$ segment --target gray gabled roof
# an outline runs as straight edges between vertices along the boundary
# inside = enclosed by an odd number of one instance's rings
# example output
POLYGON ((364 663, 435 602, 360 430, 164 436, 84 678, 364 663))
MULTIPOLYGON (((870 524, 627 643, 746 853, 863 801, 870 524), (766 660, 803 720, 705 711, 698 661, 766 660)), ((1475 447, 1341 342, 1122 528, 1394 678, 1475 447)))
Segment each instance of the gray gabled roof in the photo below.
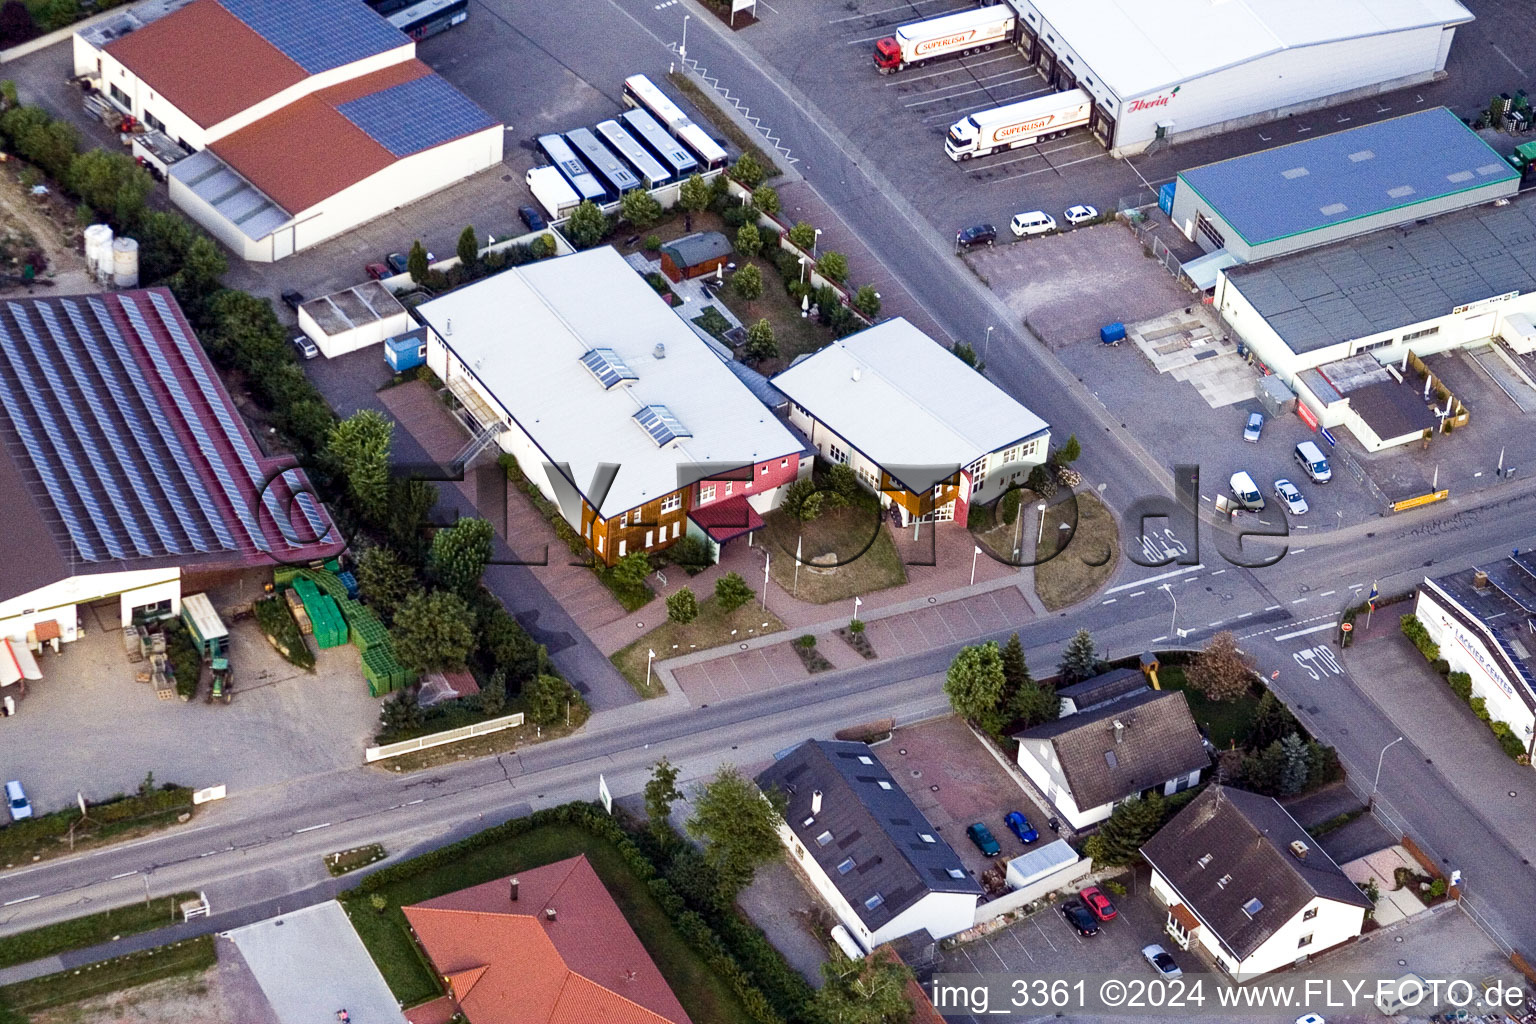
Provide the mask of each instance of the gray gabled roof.
POLYGON ((1246 959, 1317 896, 1366 909, 1371 904, 1342 870, 1275 799, 1214 784, 1180 812, 1142 847, 1141 853, 1172 886, 1183 902, 1238 960, 1246 959), (1290 849, 1293 841, 1306 844, 1305 857, 1299 857, 1290 849))
POLYGON ((875 932, 932 891, 981 895, 982 890, 956 854, 921 813, 866 743, 812 740, 796 746, 756 777, 761 789, 777 786, 789 799, 784 819, 797 838, 869 929, 875 932), (811 813, 816 792, 820 792, 820 812, 811 813), (882 901, 872 909, 866 902, 877 893, 882 901), (839 872, 839 865, 851 859, 852 867, 839 872))
POLYGON ((1113 670, 1065 687, 1058 687, 1055 692, 1058 698, 1072 700, 1080 713, 1114 700, 1148 690, 1147 680, 1139 668, 1122 668, 1113 670))
POLYGON ((715 259, 729 256, 733 250, 732 244, 723 233, 712 231, 704 231, 688 235, 664 244, 660 251, 670 256, 674 264, 680 268, 687 268, 703 264, 715 259))

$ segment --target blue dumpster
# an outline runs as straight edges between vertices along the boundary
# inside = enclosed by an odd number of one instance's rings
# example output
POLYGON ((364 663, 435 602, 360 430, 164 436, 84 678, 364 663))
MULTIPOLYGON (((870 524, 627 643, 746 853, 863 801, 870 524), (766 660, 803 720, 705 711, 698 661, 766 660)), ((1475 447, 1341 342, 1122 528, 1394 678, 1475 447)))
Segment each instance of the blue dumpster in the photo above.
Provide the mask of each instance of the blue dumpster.
POLYGON ((1124 323, 1116 322, 1101 327, 1100 332, 1101 343, 1108 345, 1114 345, 1125 339, 1126 331, 1124 323))
POLYGON ((1164 214, 1171 216, 1176 188, 1176 182, 1169 182, 1162 185, 1158 191, 1158 205, 1164 214))

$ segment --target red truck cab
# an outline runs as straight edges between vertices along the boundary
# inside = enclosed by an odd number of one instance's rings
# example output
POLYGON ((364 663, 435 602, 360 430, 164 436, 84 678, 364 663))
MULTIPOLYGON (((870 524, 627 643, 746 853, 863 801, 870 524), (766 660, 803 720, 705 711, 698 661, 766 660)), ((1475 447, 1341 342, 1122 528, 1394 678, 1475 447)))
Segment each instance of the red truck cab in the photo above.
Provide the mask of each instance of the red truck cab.
POLYGON ((875 43, 874 62, 878 68, 885 70, 894 70, 899 68, 903 61, 901 49, 898 41, 893 35, 879 40, 875 43))

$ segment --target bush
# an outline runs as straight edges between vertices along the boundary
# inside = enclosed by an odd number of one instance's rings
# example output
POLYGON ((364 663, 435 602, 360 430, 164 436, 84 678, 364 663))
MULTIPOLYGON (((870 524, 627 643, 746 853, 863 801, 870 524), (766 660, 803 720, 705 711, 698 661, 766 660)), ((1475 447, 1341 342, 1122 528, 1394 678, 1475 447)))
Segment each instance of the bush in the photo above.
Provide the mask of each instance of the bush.
POLYGON ((667 597, 666 602, 668 617, 673 622, 684 625, 692 622, 697 618, 699 611, 697 598, 689 587, 684 587, 667 597))
POLYGON ((1447 680, 1452 690, 1465 703, 1471 700, 1471 678, 1469 674, 1464 672, 1452 672, 1448 675, 1447 680))
POLYGON ((787 235, 790 242, 805 251, 811 250, 816 240, 816 231, 812 225, 805 221, 801 221, 788 230, 787 235))
POLYGON ((755 224, 756 217, 754 211, 749 207, 738 204, 727 206, 721 214, 723 220, 728 229, 738 229, 746 225, 755 224))
POLYGON ((752 206, 759 211, 770 216, 778 213, 780 209, 780 201, 778 193, 772 186, 761 185, 753 189, 751 200, 752 206))
POLYGON ((751 601, 753 594, 743 578, 735 572, 728 572, 717 579, 714 592, 717 604, 722 611, 728 614, 751 601))
POLYGON ((731 177, 748 189, 756 189, 763 181, 766 176, 766 172, 759 162, 749 153, 743 153, 731 170, 731 177))
POLYGON ((1430 637, 1426 628, 1413 613, 1400 617, 1400 626, 1403 633, 1416 647, 1429 662, 1436 662, 1440 656, 1439 648, 1430 637))
POLYGON ((1438 658, 1432 660, 1431 667, 1439 674, 1443 677, 1448 677, 1450 670, 1449 662, 1444 659, 1438 658))
POLYGON ((659 250, 662 244, 660 237, 654 233, 646 236, 642 244, 645 250, 651 252, 655 252, 659 250))
POLYGON ((664 212, 660 202, 645 189, 634 189, 622 197, 620 208, 622 218, 638 230, 643 230, 657 223, 663 216, 664 212))
POLYGON ((833 251, 828 251, 821 254, 817 263, 817 270, 824 277, 839 283, 846 281, 849 273, 849 268, 846 256, 839 252, 833 251))
POLYGON ((696 575, 713 564, 709 544, 699 537, 694 535, 685 535, 663 553, 668 560, 684 569, 690 577, 696 575))
POLYGON ((572 212, 566 223, 566 233, 573 245, 579 249, 587 249, 596 245, 610 232, 610 225, 606 216, 598 206, 590 200, 585 200, 572 212))
POLYGON ((753 223, 742 223, 737 231, 735 241, 735 250, 743 256, 748 258, 757 256, 762 251, 762 238, 758 229, 753 223))
POLYGON ((817 642, 815 636, 810 634, 806 634, 801 636, 795 641, 796 645, 804 649, 810 649, 815 647, 817 642))

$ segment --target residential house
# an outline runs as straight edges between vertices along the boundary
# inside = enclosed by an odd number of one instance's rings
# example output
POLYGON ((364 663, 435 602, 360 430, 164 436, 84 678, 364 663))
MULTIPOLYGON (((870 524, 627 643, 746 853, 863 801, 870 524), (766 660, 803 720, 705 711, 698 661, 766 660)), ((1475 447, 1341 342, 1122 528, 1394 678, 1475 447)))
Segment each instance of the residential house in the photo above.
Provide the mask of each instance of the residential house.
POLYGON ((1060 818, 1076 829, 1086 828, 1109 817, 1117 803, 1153 790, 1167 795, 1198 785, 1202 771, 1209 765, 1209 756, 1183 692, 1154 690, 1140 686, 1135 691, 1016 734, 1018 765, 1050 801, 1060 818))
POLYGON ((922 930, 935 941, 972 927, 981 888, 952 849, 933 828, 866 743, 811 740, 794 747, 756 777, 760 788, 778 787, 789 799, 780 833, 793 861, 866 953, 883 944, 922 930))
POLYGON ((880 495, 882 505, 899 507, 903 524, 913 520, 966 522, 971 501, 986 503, 1002 496, 1010 485, 1020 483, 1049 455, 1049 427, 1043 420, 904 319, 895 318, 835 342, 776 375, 771 382, 790 399, 789 422, 807 436, 822 458, 850 466, 866 487, 880 495))
POLYGON ((1200 947, 1239 983, 1298 962, 1360 935, 1370 902, 1334 861, 1275 799, 1214 784, 1178 813, 1140 851, 1152 867, 1151 890, 1168 908, 1167 930, 1181 948, 1200 947))

